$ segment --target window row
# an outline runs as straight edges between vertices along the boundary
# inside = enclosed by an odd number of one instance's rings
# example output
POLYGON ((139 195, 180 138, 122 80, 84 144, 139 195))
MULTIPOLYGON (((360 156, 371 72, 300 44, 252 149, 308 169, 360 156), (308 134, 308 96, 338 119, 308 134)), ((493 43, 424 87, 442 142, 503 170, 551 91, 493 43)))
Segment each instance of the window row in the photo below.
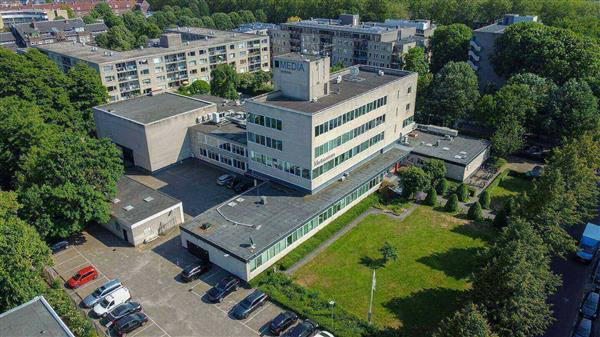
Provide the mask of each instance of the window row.
POLYGON ((241 156, 246 156, 246 151, 244 147, 235 144, 229 143, 219 143, 219 148, 229 152, 237 154, 241 156))
POLYGON ((266 166, 275 168, 283 171, 306 179, 310 179, 310 170, 292 164, 284 160, 279 159, 268 156, 254 151, 250 151, 250 158, 255 162, 262 164, 266 166))
POLYGON ((201 148, 199 152, 201 156, 220 162, 224 164, 241 170, 246 171, 246 162, 242 161, 222 155, 206 149, 201 148))
POLYGON ((367 113, 387 104, 387 96, 378 99, 364 105, 333 119, 319 125, 315 126, 315 136, 318 136, 336 128, 361 116, 367 113))
POLYGON ((405 127, 413 123, 414 121, 414 116, 411 116, 403 120, 403 127, 405 127))
POLYGON ((278 119, 273 118, 251 113, 250 114, 249 112, 247 122, 271 128, 278 130, 282 130, 282 121, 278 119))
POLYGON ((326 143, 319 146, 315 148, 315 157, 318 157, 339 146, 370 130, 377 126, 382 125, 385 121, 385 114, 366 123, 331 140, 326 143))
POLYGON ((314 179, 341 164, 347 160, 360 153, 364 151, 375 144, 378 143, 384 139, 384 131, 345 152, 328 161, 324 164, 312 170, 312 178, 314 179))
POLYGON ((282 151, 282 142, 281 140, 273 139, 273 138, 261 135, 252 133, 253 132, 247 132, 247 137, 248 141, 281 151, 282 151))
POLYGON ((282 251, 309 233, 321 224, 345 208, 360 197, 379 184, 383 179, 383 174, 379 174, 379 175, 350 193, 340 200, 335 203, 326 210, 314 217, 309 221, 283 239, 278 242, 250 261, 249 262, 250 271, 253 271, 268 261, 276 256, 282 251))

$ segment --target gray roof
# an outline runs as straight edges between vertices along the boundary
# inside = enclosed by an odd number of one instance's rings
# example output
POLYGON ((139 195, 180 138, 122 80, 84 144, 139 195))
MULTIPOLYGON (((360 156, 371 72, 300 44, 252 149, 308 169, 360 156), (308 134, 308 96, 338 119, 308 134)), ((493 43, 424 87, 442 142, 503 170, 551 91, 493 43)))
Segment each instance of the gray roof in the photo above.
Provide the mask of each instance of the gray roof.
POLYGON ((32 33, 36 31, 42 34, 50 33, 56 31, 64 32, 67 31, 71 31, 77 28, 84 28, 86 25, 80 17, 75 19, 64 20, 44 21, 37 21, 33 23, 29 23, 15 24, 14 28, 19 34, 24 36, 32 33))
POLYGON ((108 30, 108 28, 105 23, 101 22, 97 22, 99 23, 86 24, 86 30, 92 33, 103 32, 108 30))
POLYGON ((504 31, 508 26, 496 23, 486 26, 485 26, 475 30, 475 32, 490 33, 502 34, 504 31))
POLYGON ((235 123, 229 122, 218 124, 211 122, 206 122, 208 123, 198 124, 190 128, 200 131, 200 132, 227 140, 236 142, 242 144, 246 145, 247 143, 246 129, 235 123))
POLYGON ((38 296, 29 301, 6 312, 0 314, 0 336, 13 337, 32 337, 36 336, 53 337, 75 337, 72 333, 44 298, 43 296, 38 296))
POLYGON ((246 110, 245 106, 242 101, 237 100, 230 100, 220 97, 211 95, 201 94, 190 96, 195 98, 213 103, 217 105, 217 111, 221 112, 222 111, 227 111, 232 110, 238 112, 245 112, 246 110), (236 104, 240 101, 240 105, 236 104))
POLYGON ((112 209, 111 213, 113 217, 117 218, 125 224, 131 225, 148 218, 170 207, 177 205, 180 201, 132 179, 127 176, 123 176, 117 183, 118 192, 116 197, 111 204, 112 209), (129 211, 123 208, 127 206, 133 206, 129 211), (147 199, 149 196, 153 200, 147 199))
POLYGON ((468 137, 460 135, 449 140, 442 135, 431 133, 419 129, 410 133, 407 138, 412 149, 411 152, 428 157, 439 159, 464 166, 468 164, 486 149, 490 147, 490 142, 486 140, 468 137), (439 145, 436 145, 439 140, 439 145))
POLYGON ((382 154, 378 154, 351 172, 347 179, 343 181, 336 181, 323 190, 311 195, 288 188, 272 182, 266 182, 258 186, 258 190, 252 189, 219 206, 210 209, 181 226, 182 230, 210 243, 243 260, 248 261, 276 242, 282 239, 314 217, 348 194, 380 173, 386 170, 407 155, 407 151, 394 147, 382 154), (226 219, 249 225, 261 225, 260 229, 256 229, 246 226, 234 224, 226 219), (208 223, 212 225, 210 229, 204 230, 199 227, 204 223, 208 223), (251 237, 255 245, 254 252, 249 249, 251 237), (268 202, 263 206, 260 196, 266 196, 268 202))
POLYGON ((213 104, 212 103, 189 97, 172 93, 165 93, 161 94, 148 96, 141 96, 134 98, 102 105, 95 108, 95 109, 115 115, 142 124, 149 124, 170 117, 204 108, 213 104))
POLYGON ((360 73, 355 81, 350 74, 350 70, 345 70, 340 73, 336 73, 332 76, 329 89, 329 95, 320 98, 315 102, 290 98, 278 92, 257 97, 255 102, 293 110, 301 112, 314 113, 330 108, 345 101, 358 98, 373 90, 399 80, 410 75, 416 76, 416 73, 405 71, 384 69, 384 76, 377 75, 379 68, 375 68, 366 66, 360 66, 360 73), (343 76, 341 83, 337 84, 335 79, 339 75, 343 76))
POLYGON ((0 32, 0 43, 15 42, 16 40, 14 36, 11 32, 0 32))

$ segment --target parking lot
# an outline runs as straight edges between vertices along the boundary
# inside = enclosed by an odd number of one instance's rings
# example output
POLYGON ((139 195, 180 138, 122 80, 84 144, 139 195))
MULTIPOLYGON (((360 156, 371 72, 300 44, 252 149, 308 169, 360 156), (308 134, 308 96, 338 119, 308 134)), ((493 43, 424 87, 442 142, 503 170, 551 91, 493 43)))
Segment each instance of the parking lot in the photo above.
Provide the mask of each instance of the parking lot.
MULTIPOLYGON (((134 248, 126 245, 107 231, 100 227, 93 227, 83 233, 80 242, 59 253, 54 256, 55 264, 54 268, 63 280, 67 280, 80 269, 88 265, 94 266, 99 273, 98 278, 75 290, 68 290, 73 297, 79 300, 110 279, 117 278, 131 291, 132 301, 140 302, 150 322, 127 335, 140 337, 187 336, 260 336, 267 335, 268 322, 283 310, 276 305, 269 302, 255 311, 246 320, 236 320, 230 317, 230 309, 253 290, 242 287, 228 296, 222 303, 216 304, 208 303, 204 298, 204 293, 228 273, 216 266, 196 280, 189 283, 182 283, 178 276, 183 267, 196 261, 196 257, 190 254, 180 245, 178 232, 142 248, 134 248)), ((107 328, 101 328, 109 335, 107 328)))

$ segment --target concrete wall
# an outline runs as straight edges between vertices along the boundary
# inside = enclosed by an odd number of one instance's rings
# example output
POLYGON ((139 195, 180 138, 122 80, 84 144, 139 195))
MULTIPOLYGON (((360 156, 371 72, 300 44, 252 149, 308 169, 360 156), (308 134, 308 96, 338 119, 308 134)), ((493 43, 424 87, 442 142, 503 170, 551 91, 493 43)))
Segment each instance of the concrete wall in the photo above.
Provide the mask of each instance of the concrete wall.
MULTIPOLYGON (((489 157, 490 153, 490 148, 488 148, 475 158, 466 166, 444 161, 446 168, 446 178, 448 178, 459 181, 464 181, 477 171, 489 157)), ((426 161, 432 160, 431 158, 419 155, 411 152, 403 161, 403 164, 408 165, 412 165, 422 167, 426 161)))
POLYGON ((482 49, 477 54, 479 55, 480 59, 477 64, 479 69, 476 72, 478 77, 478 81, 480 89, 485 89, 486 86, 491 83, 499 87, 507 80, 497 75, 491 62, 491 57, 495 51, 495 42, 497 38, 501 36, 501 34, 485 32, 479 32, 475 31, 473 38, 482 49))
POLYGON ((463 179, 467 179, 468 178, 480 168, 483 164, 489 157, 490 155, 491 149, 489 146, 485 151, 480 154, 475 158, 465 167, 463 179))

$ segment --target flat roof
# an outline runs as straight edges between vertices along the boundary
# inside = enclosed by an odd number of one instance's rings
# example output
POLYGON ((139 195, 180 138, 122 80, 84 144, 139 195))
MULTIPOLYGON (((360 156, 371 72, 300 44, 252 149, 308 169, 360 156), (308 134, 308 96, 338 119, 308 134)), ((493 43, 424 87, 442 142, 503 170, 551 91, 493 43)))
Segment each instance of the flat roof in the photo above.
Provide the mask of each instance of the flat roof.
POLYGON ((116 218, 123 221, 129 225, 133 225, 177 204, 182 202, 161 192, 151 188, 127 176, 123 176, 117 183, 118 192, 116 197, 111 204, 111 214, 116 218), (132 206, 129 211, 124 208, 128 206, 132 206))
POLYGON ((4 313, 0 314, 0 336, 15 337, 30 337, 34 336, 55 337, 75 337, 69 329, 60 318, 43 296, 37 296, 31 300, 4 313))
MULTIPOLYGON (((206 48, 238 41, 243 41, 255 39, 260 39, 261 37, 254 34, 235 33, 235 35, 231 32, 198 28, 193 28, 181 27, 178 32, 187 33, 200 34, 210 32, 215 33, 210 38, 184 42, 180 45, 168 47, 153 46, 140 49, 135 49, 127 51, 116 51, 103 48, 86 45, 80 43, 64 42, 42 45, 36 45, 35 47, 41 50, 70 56, 87 62, 99 64, 113 62, 115 62, 168 53, 180 53, 191 49, 206 48)), ((166 32, 174 33, 179 30, 171 29, 166 32)))
POLYGON ((348 100, 356 98, 378 88, 412 75, 417 76, 412 72, 388 69, 383 69, 385 75, 381 76, 378 73, 379 68, 364 66, 360 66, 360 71, 356 79, 351 75, 349 69, 335 73, 331 76, 330 81, 329 94, 320 98, 316 101, 299 100, 282 95, 279 91, 261 96, 256 97, 254 102, 292 110, 300 112, 315 113, 324 110, 348 100), (338 75, 342 77, 342 81, 338 84, 336 80, 338 75))
POLYGON ((482 27, 473 31, 477 32, 494 33, 502 34, 501 33, 509 26, 497 23, 495 23, 490 25, 482 27))
POLYGON ((464 166, 468 164, 490 146, 490 142, 486 140, 459 135, 449 140, 444 136, 418 129, 411 132, 407 138, 413 153, 425 156, 439 159, 464 166))
POLYGON ((323 190, 311 195, 271 182, 266 182, 216 207, 210 209, 181 226, 183 230, 243 260, 248 261, 258 255, 273 244, 285 237, 314 217, 380 173, 388 169, 407 155, 408 151, 393 147, 386 152, 377 155, 352 171, 344 181, 336 181, 323 190), (205 223, 213 225, 205 231, 200 227, 205 223), (261 204, 261 196, 267 197, 267 204, 261 204), (250 237, 255 245, 255 250, 250 250, 250 237), (260 225, 260 229, 249 227, 260 225), (233 224, 240 223, 245 225, 233 224))
POLYGON ((211 122, 206 123, 198 124, 191 127, 191 129, 199 131, 203 133, 242 144, 246 145, 247 143, 246 128, 244 128, 239 125, 232 122, 227 122, 218 124, 211 122))
POLYGON ((135 122, 141 124, 149 124, 160 120, 207 107, 213 104, 213 103, 194 98, 168 92, 160 94, 148 96, 141 96, 121 101, 111 103, 95 107, 95 109, 103 111, 135 122))
POLYGON ((220 97, 211 95, 201 94, 191 96, 191 97, 206 101, 213 103, 217 105, 217 111, 221 112, 222 111, 227 111, 232 110, 238 112, 247 112, 244 104, 246 100, 230 100, 220 97))

